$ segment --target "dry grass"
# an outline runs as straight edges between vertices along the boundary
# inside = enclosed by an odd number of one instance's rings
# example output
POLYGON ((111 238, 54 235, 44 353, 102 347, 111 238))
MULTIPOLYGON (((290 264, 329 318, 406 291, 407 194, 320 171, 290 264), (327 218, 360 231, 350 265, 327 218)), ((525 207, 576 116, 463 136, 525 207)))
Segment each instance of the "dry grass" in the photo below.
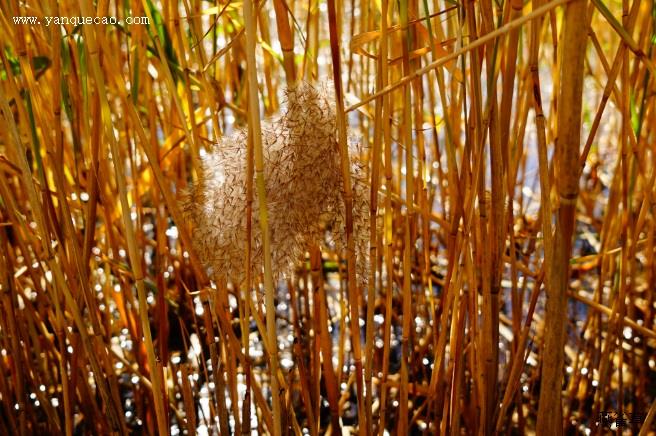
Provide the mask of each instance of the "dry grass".
POLYGON ((600 415, 626 419, 624 430, 647 435, 656 428, 655 217, 656 144, 655 63, 656 13, 653 2, 636 0, 471 1, 233 2, 93 2, 11 0, 0 5, 0 434, 215 433, 319 434, 346 431, 363 434, 561 434, 605 434, 600 415), (14 16, 148 16, 150 25, 15 25, 14 16))

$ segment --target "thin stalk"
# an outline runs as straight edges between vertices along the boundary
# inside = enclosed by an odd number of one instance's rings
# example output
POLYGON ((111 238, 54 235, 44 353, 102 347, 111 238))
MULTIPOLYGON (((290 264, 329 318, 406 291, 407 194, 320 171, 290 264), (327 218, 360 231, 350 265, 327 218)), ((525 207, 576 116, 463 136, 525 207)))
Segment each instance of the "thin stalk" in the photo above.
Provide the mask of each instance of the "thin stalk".
POLYGON ((260 117, 260 109, 258 96, 257 67, 255 58, 256 38, 255 3, 247 0, 244 4, 244 23, 246 31, 246 52, 248 81, 249 123, 250 138, 253 144, 254 154, 254 163, 256 179, 261 232, 263 236, 264 266, 264 283, 265 291, 267 339, 269 343, 269 365, 272 400, 273 426, 271 433, 275 436, 281 435, 281 415, 280 396, 278 380, 278 354, 275 306, 271 254, 271 240, 268 219, 264 173, 264 163, 260 117))
MULTIPOLYGON (((328 5, 328 14, 333 73, 333 78, 335 89, 337 128, 338 132, 337 141, 342 173, 342 178, 344 197, 346 237, 347 241, 347 262, 349 302, 351 330, 352 351, 354 356, 357 393, 358 415, 365 418, 364 385, 359 320, 360 293, 355 271, 356 265, 355 244, 353 234, 353 196, 350 171, 350 162, 347 141, 347 127, 344 108, 341 72, 340 33, 337 26, 337 12, 335 0, 329 0, 328 5)), ((364 434, 366 425, 361 425, 359 434, 364 434)))

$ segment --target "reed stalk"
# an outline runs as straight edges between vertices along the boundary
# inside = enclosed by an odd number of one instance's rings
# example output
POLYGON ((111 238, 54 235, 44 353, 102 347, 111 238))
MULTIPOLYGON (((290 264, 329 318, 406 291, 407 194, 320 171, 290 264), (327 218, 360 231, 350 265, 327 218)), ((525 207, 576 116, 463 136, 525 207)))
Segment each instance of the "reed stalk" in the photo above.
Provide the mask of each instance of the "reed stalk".
POLYGON ((544 356, 542 365, 540 394, 537 427, 538 434, 562 434, 562 405, 561 396, 564 358, 565 330, 567 322, 567 297, 569 262, 571 254, 575 220, 576 205, 579 188, 579 179, 577 165, 580 154, 581 121, 584 59, 587 40, 587 26, 581 26, 580 19, 587 16, 587 5, 585 1, 576 0, 566 6, 563 26, 560 67, 560 80, 557 147, 556 166, 555 170, 558 175, 556 188, 559 198, 559 206, 556 220, 553 258, 550 263, 545 323, 544 356))
POLYGON ((278 349, 276 319, 276 307, 274 299, 274 289, 271 259, 271 252, 270 231, 269 227, 264 176, 264 162, 260 121, 260 109, 258 95, 257 67, 255 57, 256 25, 254 11, 254 4, 248 1, 244 3, 244 23, 246 30, 246 55, 248 66, 249 129, 250 133, 249 137, 252 142, 255 174, 258 198, 260 226, 263 237, 262 248, 264 252, 264 281, 266 304, 266 317, 267 339, 269 346, 269 360, 273 421, 273 428, 269 429, 274 436, 281 435, 281 413, 280 396, 278 380, 278 349))
MULTIPOLYGON (((337 141, 342 173, 343 194, 345 213, 345 230, 347 242, 346 251, 347 262, 350 324, 351 330, 351 341, 352 351, 355 363, 355 372, 357 392, 358 415, 364 418, 366 416, 364 398, 364 385, 359 321, 360 297, 360 290, 355 271, 356 263, 355 243, 353 233, 353 197, 349 155, 347 144, 347 128, 344 108, 341 69, 340 34, 337 24, 337 11, 335 1, 331 0, 328 4, 328 18, 330 33, 330 42, 333 70, 333 78, 335 89, 335 93, 337 132, 337 141)), ((365 427, 364 425, 360 427, 360 434, 364 434, 365 427)))

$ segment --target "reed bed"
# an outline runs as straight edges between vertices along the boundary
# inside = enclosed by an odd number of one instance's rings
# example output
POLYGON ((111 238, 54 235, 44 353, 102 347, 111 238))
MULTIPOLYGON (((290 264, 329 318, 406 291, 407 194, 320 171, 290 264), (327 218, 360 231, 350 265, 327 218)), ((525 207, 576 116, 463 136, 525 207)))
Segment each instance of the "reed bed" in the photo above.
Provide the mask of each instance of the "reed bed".
POLYGON ((0 434, 518 434, 653 434, 656 428, 656 211, 655 10, 653 0, 374 1, 100 1, 6 0, 0 8, 0 434), (47 17, 143 17, 144 24, 45 24, 47 17), (42 24, 16 22, 31 15, 42 24))

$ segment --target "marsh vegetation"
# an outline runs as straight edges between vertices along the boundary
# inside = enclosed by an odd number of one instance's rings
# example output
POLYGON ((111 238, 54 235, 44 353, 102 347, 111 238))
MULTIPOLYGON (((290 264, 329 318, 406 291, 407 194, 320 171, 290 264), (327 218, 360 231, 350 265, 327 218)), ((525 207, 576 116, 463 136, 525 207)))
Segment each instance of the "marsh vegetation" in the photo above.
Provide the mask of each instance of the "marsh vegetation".
POLYGON ((656 211, 655 10, 653 1, 629 0, 426 0, 122 1, 4 1, 0 7, 0 433, 5 434, 422 434, 604 434, 611 429, 649 435, 656 415, 656 211), (147 17, 149 24, 51 25, 16 23, 18 17, 147 17))

